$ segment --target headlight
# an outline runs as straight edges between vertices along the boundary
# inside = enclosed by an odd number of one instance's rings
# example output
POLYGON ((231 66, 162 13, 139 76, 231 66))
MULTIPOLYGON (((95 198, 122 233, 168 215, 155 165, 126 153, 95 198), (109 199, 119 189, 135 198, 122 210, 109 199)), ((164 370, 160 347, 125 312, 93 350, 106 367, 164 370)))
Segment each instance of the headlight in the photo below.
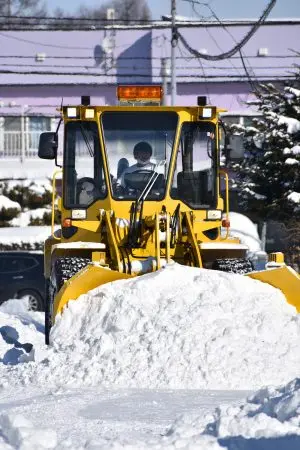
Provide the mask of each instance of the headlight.
POLYGON ((86 219, 86 210, 80 209, 75 209, 71 211, 71 215, 72 219, 80 219, 82 220, 86 219))
POLYGON ((77 108, 75 107, 68 107, 67 110, 67 114, 68 118, 76 118, 77 116, 77 108))
POLYGON ((212 116, 212 109, 210 108, 203 108, 202 115, 203 118, 211 118, 212 116))
POLYGON ((94 117, 94 109, 86 109, 85 112, 85 118, 88 119, 93 119, 94 117))

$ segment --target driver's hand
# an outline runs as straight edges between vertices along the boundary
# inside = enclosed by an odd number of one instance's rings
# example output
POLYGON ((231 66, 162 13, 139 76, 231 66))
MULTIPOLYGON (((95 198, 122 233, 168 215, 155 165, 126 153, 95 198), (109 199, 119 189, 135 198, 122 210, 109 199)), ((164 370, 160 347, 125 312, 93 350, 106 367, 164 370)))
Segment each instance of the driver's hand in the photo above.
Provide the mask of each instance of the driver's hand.
POLYGON ((119 196, 123 196, 126 192, 126 190, 123 186, 119 185, 116 185, 114 191, 115 195, 119 196))

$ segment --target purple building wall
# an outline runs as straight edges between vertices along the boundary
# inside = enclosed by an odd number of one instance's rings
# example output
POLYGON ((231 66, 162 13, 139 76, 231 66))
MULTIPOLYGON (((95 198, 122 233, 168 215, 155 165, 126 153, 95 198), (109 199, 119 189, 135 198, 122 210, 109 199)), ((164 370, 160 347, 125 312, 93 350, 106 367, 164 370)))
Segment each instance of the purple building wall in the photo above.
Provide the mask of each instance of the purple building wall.
MULTIPOLYGON (((122 83, 161 83, 161 61, 163 57, 170 61, 170 31, 165 28, 151 30, 83 31, 10 31, 2 32, 0 38, 0 116, 19 115, 21 111, 26 115, 44 115, 53 117, 57 115, 56 109, 63 99, 64 104, 78 104, 81 95, 90 95, 93 104, 116 104, 116 85, 122 83), (102 49, 105 42, 106 53, 102 49)), ((190 57, 180 42, 177 51, 177 105, 195 105, 197 95, 207 95, 211 103, 227 109, 233 113, 250 111, 245 102, 251 98, 251 89, 241 61, 238 55, 226 60, 212 62, 190 57)), ((299 56, 288 49, 299 50, 300 21, 296 21, 278 24, 275 21, 261 27, 243 49, 246 64, 252 77, 260 81, 282 82, 292 77, 291 72, 295 64, 299 63, 299 56), (267 48, 268 56, 262 57, 257 55, 260 48, 267 48)), ((198 28, 179 28, 192 47, 210 54, 217 54, 230 49, 249 31, 250 25, 227 25, 227 31, 220 26, 210 26, 198 28)))

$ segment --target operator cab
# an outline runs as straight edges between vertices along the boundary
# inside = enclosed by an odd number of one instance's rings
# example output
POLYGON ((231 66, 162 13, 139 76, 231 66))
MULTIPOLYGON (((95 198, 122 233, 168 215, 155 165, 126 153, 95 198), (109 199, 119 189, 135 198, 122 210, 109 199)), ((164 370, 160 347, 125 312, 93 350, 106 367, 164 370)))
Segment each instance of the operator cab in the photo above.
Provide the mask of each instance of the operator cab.
MULTIPOLYGON (((217 201, 217 169, 218 165, 216 116, 215 107, 203 107, 187 108, 184 121, 180 113, 185 108, 158 107, 162 94, 161 86, 119 86, 118 91, 120 106, 112 107, 64 107, 63 112, 65 121, 64 170, 64 205, 65 209, 87 208, 98 200, 103 200, 109 196, 118 201, 135 201, 139 199, 150 201, 160 201, 168 195, 173 199, 181 201, 193 209, 215 208, 217 201), (199 120, 194 118, 197 111, 199 120)), ((42 144, 39 149, 39 155, 44 158, 42 144)))

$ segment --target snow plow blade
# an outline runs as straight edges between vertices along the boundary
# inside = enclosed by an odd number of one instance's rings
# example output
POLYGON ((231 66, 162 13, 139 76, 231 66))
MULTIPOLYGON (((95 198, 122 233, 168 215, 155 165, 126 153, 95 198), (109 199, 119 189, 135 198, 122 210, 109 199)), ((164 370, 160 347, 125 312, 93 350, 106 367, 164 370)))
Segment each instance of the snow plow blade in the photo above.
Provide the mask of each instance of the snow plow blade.
POLYGON ((126 274, 93 264, 90 264, 82 269, 67 281, 63 285, 55 297, 53 313, 53 319, 55 318, 56 314, 61 313, 63 308, 68 302, 70 300, 76 300, 80 295, 85 294, 89 291, 104 284, 121 279, 131 278, 131 275, 126 274))
POLYGON ((295 270, 288 266, 280 267, 263 271, 246 273, 246 275, 250 277, 269 284, 276 288, 280 289, 285 296, 287 300, 291 305, 295 306, 298 312, 300 312, 300 277, 295 270))

